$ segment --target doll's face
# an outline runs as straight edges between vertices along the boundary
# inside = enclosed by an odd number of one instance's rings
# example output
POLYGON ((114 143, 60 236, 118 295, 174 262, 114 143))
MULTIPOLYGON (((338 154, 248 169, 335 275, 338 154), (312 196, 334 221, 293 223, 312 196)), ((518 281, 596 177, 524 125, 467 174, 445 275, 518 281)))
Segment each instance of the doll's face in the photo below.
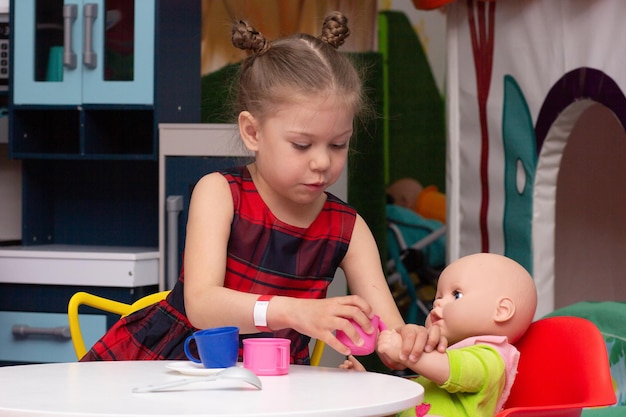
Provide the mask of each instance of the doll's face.
POLYGON ((426 327, 438 326, 450 345, 469 337, 484 335, 505 335, 514 340, 517 336, 520 329, 525 329, 532 319, 536 302, 533 298, 535 292, 532 280, 522 267, 505 257, 492 254, 477 254, 462 258, 448 266, 440 276, 433 308, 426 321, 426 327), (517 305, 523 304, 522 309, 517 305))
POLYGON ((422 185, 416 180, 412 178, 401 178, 390 185, 386 190, 387 194, 391 196, 394 202, 394 204, 408 209, 415 210, 418 197, 423 189, 422 185))

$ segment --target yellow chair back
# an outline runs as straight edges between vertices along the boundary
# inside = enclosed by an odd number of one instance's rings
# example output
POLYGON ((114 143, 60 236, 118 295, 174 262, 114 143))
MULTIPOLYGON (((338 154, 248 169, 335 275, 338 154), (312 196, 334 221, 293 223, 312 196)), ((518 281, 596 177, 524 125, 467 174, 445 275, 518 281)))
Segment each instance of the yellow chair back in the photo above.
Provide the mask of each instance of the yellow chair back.
POLYGON ((310 357, 310 362, 311 366, 319 366, 323 353, 325 345, 325 343, 318 339, 315 342, 314 348, 312 353, 310 357))
MULTIPOLYGON (((82 358, 87 352, 80 326, 78 310, 81 305, 85 305, 118 315, 122 317, 140 309, 156 303, 165 298, 170 291, 168 290, 151 294, 139 299, 132 304, 127 304, 109 299, 85 292, 76 292, 70 299, 68 306, 68 317, 71 337, 75 352, 78 359, 82 358)), ((320 340, 316 340, 313 351, 311 355, 311 366, 319 366, 323 353, 325 343, 320 340)))
POLYGON ((155 303, 165 298, 170 291, 169 290, 155 293, 146 296, 136 301, 132 304, 127 304, 109 299, 85 292, 76 292, 70 299, 68 306, 68 316, 71 338, 78 359, 82 358, 87 352, 80 326, 78 310, 81 305, 85 305, 118 315, 122 317, 140 309, 155 303))

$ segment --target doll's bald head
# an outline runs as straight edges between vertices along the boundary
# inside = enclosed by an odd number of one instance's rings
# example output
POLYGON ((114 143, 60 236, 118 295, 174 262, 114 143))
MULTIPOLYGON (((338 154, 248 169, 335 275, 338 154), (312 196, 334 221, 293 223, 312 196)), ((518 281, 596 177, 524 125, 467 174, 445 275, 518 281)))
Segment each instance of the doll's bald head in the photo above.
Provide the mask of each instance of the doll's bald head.
POLYGON ((501 255, 486 253, 479 253, 460 258, 446 267, 439 278, 436 297, 433 309, 427 320, 427 326, 434 325, 441 326, 442 332, 448 339, 448 343, 452 344, 468 337, 483 335, 492 335, 507 336, 509 342, 514 343, 524 334, 534 317, 537 301, 536 287, 530 274, 518 263, 511 259, 501 255))

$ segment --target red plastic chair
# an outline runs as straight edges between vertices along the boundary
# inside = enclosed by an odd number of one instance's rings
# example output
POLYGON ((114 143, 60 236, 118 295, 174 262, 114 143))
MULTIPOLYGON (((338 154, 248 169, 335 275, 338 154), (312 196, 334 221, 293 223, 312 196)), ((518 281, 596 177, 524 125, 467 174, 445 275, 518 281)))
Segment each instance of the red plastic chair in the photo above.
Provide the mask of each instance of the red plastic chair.
POLYGON ((591 321, 576 317, 562 316, 542 319, 532 323, 525 335, 515 344, 520 352, 520 358, 517 375, 509 397, 504 408, 496 417, 580 417, 583 408, 613 405, 617 402, 612 382, 605 342, 601 333, 591 321))

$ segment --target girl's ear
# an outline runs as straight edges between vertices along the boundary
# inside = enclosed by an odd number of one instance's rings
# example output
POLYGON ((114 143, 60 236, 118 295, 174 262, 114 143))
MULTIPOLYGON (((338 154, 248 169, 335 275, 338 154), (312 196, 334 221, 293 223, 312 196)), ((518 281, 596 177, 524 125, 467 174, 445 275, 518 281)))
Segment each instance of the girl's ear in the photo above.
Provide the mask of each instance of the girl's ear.
POLYGON ((247 149, 252 152, 256 152, 258 148, 258 122, 250 112, 246 111, 242 111, 238 117, 238 124, 241 137, 247 149))
POLYGON ((494 317, 494 321, 497 323, 504 323, 510 320, 514 316, 515 312, 515 305, 513 301, 509 298, 501 298, 498 303, 494 317))

